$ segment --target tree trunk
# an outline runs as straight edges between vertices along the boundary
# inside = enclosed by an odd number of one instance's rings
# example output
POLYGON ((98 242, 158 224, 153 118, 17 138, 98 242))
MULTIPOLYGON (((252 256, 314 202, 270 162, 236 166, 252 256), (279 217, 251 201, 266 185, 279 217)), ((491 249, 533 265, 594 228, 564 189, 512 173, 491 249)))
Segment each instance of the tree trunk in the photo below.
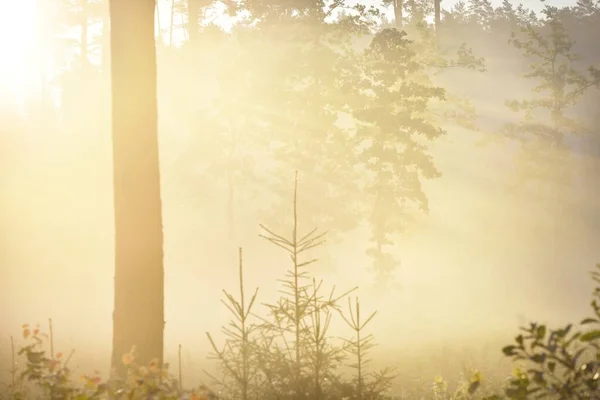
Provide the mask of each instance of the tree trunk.
POLYGON ((161 29, 160 14, 160 8, 158 4, 158 2, 156 2, 155 10, 156 28, 156 32, 158 39, 159 43, 163 44, 162 27, 161 29))
POLYGON ((187 9, 188 19, 187 28, 189 40, 189 43, 194 44, 198 41, 200 33, 199 27, 200 19, 200 15, 202 8, 202 2, 198 0, 188 0, 187 9))
POLYGON ((434 15, 435 27, 436 33, 440 31, 439 30, 441 19, 441 5, 440 7, 441 0, 434 0, 434 15))
POLYGON ((171 0, 170 16, 169 35, 169 46, 173 46, 173 34, 174 14, 174 10, 175 0, 171 0))
POLYGON ((112 366, 119 377, 123 374, 122 356, 135 346, 138 363, 143 365, 156 358, 162 364, 164 323, 164 289, 163 244, 157 126, 156 56, 154 29, 155 0, 110 0, 111 35, 112 116, 115 222, 115 289, 113 323, 113 343, 112 366))
POLYGON ((39 104, 40 108, 37 113, 37 117, 41 118, 45 109, 47 100, 47 78, 46 71, 48 58, 47 55, 47 48, 49 48, 49 38, 53 32, 48 27, 44 20, 44 16, 48 11, 47 6, 47 2, 41 0, 37 0, 35 9, 36 11, 35 16, 36 38, 39 44, 37 48, 38 66, 38 74, 40 86, 40 100, 39 104))
POLYGON ((85 68, 88 64, 88 0, 81 0, 81 8, 82 6, 81 15, 81 36, 80 38, 81 66, 85 68))
POLYGON ((403 0, 393 0, 393 7, 395 22, 395 27, 399 30, 401 30, 403 26, 403 0))
POLYGON ((227 169, 228 192, 227 209, 228 238, 230 245, 234 244, 234 237, 235 229, 234 231, 235 219, 234 201, 235 195, 235 187, 233 177, 233 171, 230 165, 227 169))
POLYGON ((101 55, 101 66, 103 74, 108 77, 110 68, 110 21, 109 14, 108 12, 105 14, 103 14, 102 21, 101 55))

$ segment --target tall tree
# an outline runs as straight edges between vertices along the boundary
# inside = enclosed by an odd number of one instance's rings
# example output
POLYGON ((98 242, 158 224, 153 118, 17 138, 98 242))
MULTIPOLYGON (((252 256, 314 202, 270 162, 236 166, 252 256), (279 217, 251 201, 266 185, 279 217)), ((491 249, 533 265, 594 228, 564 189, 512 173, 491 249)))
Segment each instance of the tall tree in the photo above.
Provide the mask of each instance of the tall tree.
POLYGON ((88 4, 89 6, 88 0, 80 0, 81 12, 81 25, 80 42, 81 50, 80 54, 82 67, 87 67, 89 62, 88 49, 88 19, 89 15, 88 4))
POLYGON ((156 57, 154 29, 155 0, 110 0, 111 33, 112 123, 115 220, 115 290, 113 324, 113 343, 112 366, 119 375, 122 371, 121 357, 135 345, 135 353, 140 363, 146 363, 156 358, 162 363, 164 323, 164 288, 163 243, 157 127, 156 57))
POLYGON ((575 106, 589 88, 600 85, 600 77, 596 68, 589 66, 588 71, 582 72, 576 63, 579 57, 572 48, 576 42, 569 37, 557 8, 548 6, 543 10, 544 20, 540 27, 530 24, 521 28, 521 35, 513 34, 511 41, 516 48, 520 50, 526 58, 533 61, 524 77, 536 81, 532 98, 520 101, 514 100, 506 102, 511 110, 523 113, 523 121, 507 124, 505 131, 523 143, 522 163, 520 165, 522 183, 530 182, 538 184, 538 189, 549 192, 547 197, 555 199, 564 197, 564 185, 569 185, 575 171, 570 170, 567 137, 589 133, 589 128, 569 113, 571 107, 575 106))
POLYGON ((371 177, 365 184, 362 195, 369 203, 372 247, 366 251, 373 259, 373 270, 377 285, 383 288, 389 284, 398 263, 390 249, 398 237, 403 234, 415 209, 428 210, 428 200, 422 185, 423 180, 436 178, 440 175, 429 152, 429 143, 446 133, 429 118, 431 103, 445 100, 445 91, 441 88, 421 83, 427 81, 417 74, 427 66, 419 62, 405 34, 394 29, 387 29, 376 34, 364 55, 366 59, 361 91, 368 94, 363 97, 362 108, 353 110, 357 125, 356 144, 360 146, 359 160, 371 177))
POLYGON ((434 0, 434 23, 436 30, 437 31, 438 31, 441 21, 441 0, 434 0))
POLYGON ((198 42, 200 33, 200 21, 203 8, 210 4, 210 1, 200 0, 187 0, 187 28, 189 40, 190 43, 195 44, 198 42))
MULTIPOLYGON (((402 29, 403 23, 403 0, 392 0, 393 8, 395 19, 395 24, 397 29, 402 29)), ((411 13, 413 11, 412 7, 411 9, 411 13)))
POLYGON ((569 141, 587 136, 591 130, 570 111, 580 102, 587 89, 600 84, 600 75, 597 69, 591 67, 583 73, 576 62, 578 58, 574 50, 575 41, 571 39, 564 26, 558 8, 547 6, 543 11, 544 18, 539 26, 529 25, 522 27, 520 35, 515 34, 511 41, 531 63, 524 77, 535 81, 531 98, 519 101, 515 100, 506 103, 511 109, 522 114, 522 119, 517 123, 506 124, 506 133, 522 145, 516 156, 517 181, 515 187, 534 197, 535 205, 530 211, 540 219, 537 225, 538 235, 547 243, 549 263, 558 259, 566 233, 572 226, 572 205, 576 203, 577 157, 569 141))
POLYGON ((110 69, 110 18, 109 13, 103 13, 101 21, 102 27, 102 33, 100 41, 101 51, 101 69, 104 75, 108 75, 108 72, 110 69))
MULTIPOLYGON (((217 206, 256 204, 256 210, 274 229, 285 229, 287 198, 282 197, 290 170, 305 171, 310 166, 310 178, 298 196, 305 212, 304 223, 330 227, 329 241, 336 241, 336 234, 354 229, 364 222, 372 228, 377 251, 371 251, 378 281, 385 282, 397 264, 386 252, 390 249, 389 238, 406 233, 408 215, 427 208, 420 180, 438 176, 428 157, 428 143, 414 142, 412 136, 428 136, 440 124, 435 112, 448 116, 447 107, 430 79, 437 70, 477 62, 467 48, 462 48, 456 61, 448 60, 435 52, 433 28, 427 26, 428 37, 413 42, 387 31, 373 50, 365 53, 354 45, 356 36, 365 37, 378 28, 378 11, 358 4, 351 15, 343 15, 331 23, 324 21, 329 12, 316 3, 283 3, 279 9, 275 4, 257 0, 245 3, 254 27, 234 27, 231 34, 207 38, 208 30, 204 29, 202 55, 215 60, 212 71, 206 64, 194 66, 193 72, 218 83, 218 92, 203 112, 193 112, 197 118, 191 125, 211 134, 196 136, 195 143, 187 146, 186 170, 205 171, 202 184, 213 185, 211 192, 222 190, 227 193, 217 206), (402 126, 393 127, 389 116, 398 112, 405 113, 397 118, 402 126), (398 157, 389 154, 389 144, 400 148, 398 157), (369 162, 373 152, 379 160, 376 165, 369 162), (397 178, 389 179, 388 165, 397 178), (392 59, 385 58, 382 52, 393 54, 392 59), (207 166, 200 169, 198 159, 207 166), (428 51, 423 51, 426 39, 428 51), (216 47, 206 46, 208 41, 216 47)), ((241 207, 227 207, 230 231, 241 222, 241 207)))

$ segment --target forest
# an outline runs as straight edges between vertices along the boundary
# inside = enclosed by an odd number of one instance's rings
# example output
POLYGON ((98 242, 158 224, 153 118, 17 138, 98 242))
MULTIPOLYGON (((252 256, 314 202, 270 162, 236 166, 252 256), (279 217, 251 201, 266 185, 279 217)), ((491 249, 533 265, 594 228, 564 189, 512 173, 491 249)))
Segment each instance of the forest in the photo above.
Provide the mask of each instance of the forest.
POLYGON ((600 399, 600 1, 596 0, 553 2, 402 0, 23 0, 0 3, 0 400, 39 399, 202 399, 319 400, 600 399))

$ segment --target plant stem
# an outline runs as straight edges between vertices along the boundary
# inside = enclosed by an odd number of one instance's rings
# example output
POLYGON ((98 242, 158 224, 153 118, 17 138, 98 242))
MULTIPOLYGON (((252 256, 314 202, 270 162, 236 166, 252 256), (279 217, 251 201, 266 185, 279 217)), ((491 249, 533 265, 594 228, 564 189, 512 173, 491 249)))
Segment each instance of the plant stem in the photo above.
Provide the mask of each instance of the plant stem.
POLYGON ((16 375, 17 371, 16 370, 15 351, 14 340, 13 336, 10 337, 11 351, 11 382, 12 386, 11 387, 13 392, 15 390, 16 380, 16 375))
POLYGON ((180 394, 181 394, 183 390, 182 373, 182 361, 181 354, 182 346, 183 345, 179 344, 178 349, 178 370, 179 386, 179 390, 180 394))
POLYGON ((54 359, 54 338, 53 329, 52 318, 49 318, 49 329, 50 353, 51 359, 54 359))
POLYGON ((240 246, 239 251, 239 272, 240 294, 240 302, 242 315, 240 319, 241 321, 242 349, 242 400, 247 400, 248 396, 249 373, 248 368, 248 359, 249 355, 248 350, 248 331, 246 325, 246 318, 247 316, 245 302, 243 280, 243 262, 242 249, 240 246))

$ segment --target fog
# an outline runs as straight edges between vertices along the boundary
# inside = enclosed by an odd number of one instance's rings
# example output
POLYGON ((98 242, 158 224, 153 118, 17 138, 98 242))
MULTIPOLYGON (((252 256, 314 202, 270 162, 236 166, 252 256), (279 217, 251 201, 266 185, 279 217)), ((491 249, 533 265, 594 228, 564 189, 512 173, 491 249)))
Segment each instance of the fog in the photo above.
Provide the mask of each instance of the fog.
MULTIPOLYGON (((379 310, 370 328, 380 346, 374 352, 384 358, 383 363, 413 366, 429 378, 441 371, 461 371, 464 367, 493 368, 504 361, 499 347, 511 341, 519 325, 532 319, 556 326, 586 316, 592 287, 588 273, 600 259, 600 211, 597 206, 598 142, 587 137, 572 139, 570 151, 577 177, 570 202, 562 207, 559 232, 548 228, 549 214, 541 204, 557 204, 559 200, 509 188, 515 177, 516 140, 497 141, 503 124, 520 118, 505 106, 505 100, 531 97, 532 83, 522 78, 528 64, 511 45, 499 46, 500 39, 470 36, 466 41, 476 55, 484 57, 487 71, 448 70, 433 78, 435 83, 457 96, 469 99, 477 114, 477 130, 469 130, 451 121, 441 121, 447 134, 431 143, 431 155, 442 177, 422 182, 429 202, 429 213, 413 212, 405 234, 394 240, 392 251, 400 261, 391 286, 383 291, 373 284, 372 261, 365 251, 372 236, 364 220, 346 231, 314 222, 309 213, 327 199, 317 189, 324 179, 309 165, 270 165, 267 160, 248 167, 260 177, 245 189, 243 173, 236 175, 234 187, 241 187, 232 204, 234 221, 228 221, 228 175, 213 152, 221 145, 200 118, 216 102, 234 99, 243 105, 229 110, 244 135, 244 105, 253 102, 249 88, 218 86, 220 63, 202 56, 174 55, 177 50, 159 47, 159 118, 165 261, 165 359, 174 363, 179 343, 184 349, 183 369, 187 382, 205 378, 201 369, 211 369, 214 363, 206 358, 210 348, 204 332, 211 332, 218 340, 220 329, 231 317, 220 301, 223 289, 237 291, 237 247, 243 248, 247 292, 258 286, 260 303, 277 299, 278 281, 289 267, 288 255, 259 236, 263 232, 258 224, 284 226, 291 211, 295 169, 298 173, 300 231, 330 231, 325 245, 312 252, 320 260, 309 267, 311 272, 340 293, 355 286, 365 310, 379 310), (263 176, 279 181, 274 193, 284 201, 274 200, 267 193, 275 186, 263 176)), ((113 309, 114 237, 108 75, 89 71, 74 75, 55 117, 31 111, 19 117, 14 104, 4 100, 1 171, 2 255, 0 266, 0 361, 7 364, 10 354, 9 336, 19 338, 22 323, 40 323, 44 329, 52 317, 56 349, 75 349, 74 362, 82 370, 97 369, 105 373, 109 367, 113 309)), ((572 113, 586 122, 597 124, 599 89, 591 89, 572 113)), ((582 66, 600 61, 598 51, 577 42, 582 66)), ((348 130, 353 122, 341 114, 337 124, 348 130)), ((208 54, 220 54, 207 39, 202 48, 208 54)), ((246 66, 240 64, 231 73, 243 76, 246 66)), ((344 333, 341 318, 332 329, 344 333)))

